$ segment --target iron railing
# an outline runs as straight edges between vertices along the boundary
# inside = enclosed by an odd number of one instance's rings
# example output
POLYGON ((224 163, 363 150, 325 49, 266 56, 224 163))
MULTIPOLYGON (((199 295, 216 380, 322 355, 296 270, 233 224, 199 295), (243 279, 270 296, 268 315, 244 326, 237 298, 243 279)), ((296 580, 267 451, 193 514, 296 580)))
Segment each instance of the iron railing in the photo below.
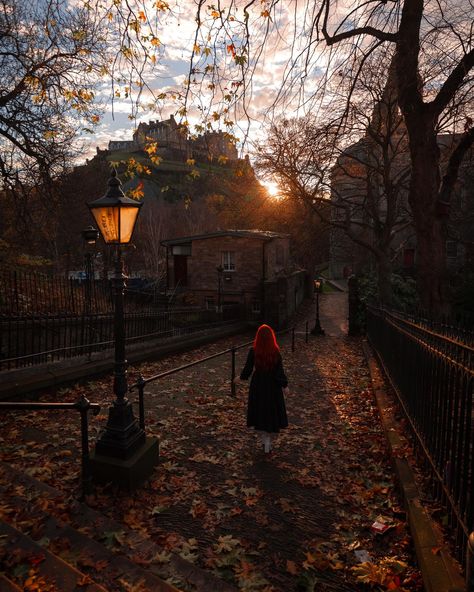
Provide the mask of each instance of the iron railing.
POLYGON ((110 282, 99 280, 88 280, 80 281, 55 275, 48 275, 35 272, 0 268, 0 314, 16 316, 35 314, 39 315, 50 314, 78 314, 88 310, 95 312, 110 312, 113 307, 112 295, 110 282))
MULTIPOLYGON (((81 279, 69 279, 59 274, 51 275, 18 269, 7 269, 0 266, 0 314, 5 316, 81 314, 96 313, 108 313, 113 311, 113 295, 112 280, 85 277, 81 279)), ((168 298, 164 293, 164 285, 161 291, 159 281, 152 284, 138 278, 126 278, 126 285, 124 289, 126 310, 130 312, 148 310, 167 309, 169 304, 168 298)))
MULTIPOLYGON (((0 371, 24 367, 42 363, 58 361, 86 354, 90 357, 93 353, 114 347, 114 315, 110 314, 83 314, 0 316, 0 371)), ((241 320, 243 310, 238 306, 227 306, 221 314, 212 310, 192 309, 177 309, 170 311, 149 311, 133 313, 125 313, 125 330, 127 343, 157 339, 162 339, 191 333, 215 326, 220 326, 241 320)))
POLYGON ((88 413, 90 409, 96 416, 100 411, 100 405, 96 403, 91 403, 83 394, 78 401, 74 403, 54 403, 32 402, 0 402, 0 411, 16 410, 23 411, 69 410, 75 410, 80 413, 81 423, 81 500, 91 489, 91 476, 89 468, 89 450, 88 427, 88 413))
POLYGON ((370 341, 377 352, 396 392, 414 437, 416 448, 424 462, 431 479, 433 497, 446 509, 448 531, 453 539, 458 559, 464 563, 470 534, 474 529, 474 419, 473 415, 474 351, 470 337, 462 330, 441 322, 437 323, 382 309, 368 308, 367 313, 367 333, 370 341))

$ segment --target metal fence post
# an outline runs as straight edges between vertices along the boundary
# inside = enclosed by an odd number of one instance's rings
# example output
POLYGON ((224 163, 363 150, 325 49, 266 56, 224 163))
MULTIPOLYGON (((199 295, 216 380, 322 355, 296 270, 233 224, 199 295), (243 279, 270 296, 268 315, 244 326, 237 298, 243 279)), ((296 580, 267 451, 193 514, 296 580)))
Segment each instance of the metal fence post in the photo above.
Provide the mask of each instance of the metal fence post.
POLYGON ((295 350, 295 326, 293 326, 292 329, 292 340, 291 351, 294 352, 295 350))
POLYGON ((140 373, 137 383, 138 388, 139 406, 139 424, 141 429, 145 431, 145 423, 144 400, 144 388, 146 383, 142 375, 140 373))
POLYGON ((79 410, 81 418, 81 497, 81 501, 91 490, 91 475, 89 469, 89 453, 88 430, 88 411, 90 407, 90 402, 83 394, 76 404, 78 410, 79 410))
POLYGON ((466 580, 467 592, 474 592, 474 532, 472 532, 469 537, 468 541, 467 550, 466 580))
POLYGON ((234 398, 236 394, 236 389, 234 379, 235 381, 235 358, 236 350, 235 346, 232 346, 231 351, 231 394, 234 398))
POLYGON ((307 320, 306 322, 305 327, 305 343, 308 343, 309 324, 307 320))

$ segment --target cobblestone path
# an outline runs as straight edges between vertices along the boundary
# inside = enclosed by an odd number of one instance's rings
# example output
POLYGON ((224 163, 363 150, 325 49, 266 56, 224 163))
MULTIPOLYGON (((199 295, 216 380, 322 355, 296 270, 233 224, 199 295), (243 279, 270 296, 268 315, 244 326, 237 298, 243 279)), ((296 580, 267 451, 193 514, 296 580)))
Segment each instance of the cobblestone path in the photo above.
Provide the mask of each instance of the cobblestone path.
MULTIPOLYGON (((164 548, 160 561, 167 562, 167 551, 179 552, 245 591, 365 591, 363 557, 369 560, 381 589, 422 590, 411 555, 408 531, 396 495, 386 447, 372 394, 368 371, 359 339, 345 337, 347 295, 334 293, 321 297, 321 323, 327 335, 304 339, 304 318, 298 328, 295 352, 291 352, 289 335, 280 340, 291 392, 286 401, 290 425, 277 439, 271 456, 263 454, 258 436, 245 427, 246 385, 238 386, 236 398, 230 397, 230 359, 219 358, 148 385, 146 392, 147 430, 160 438, 160 462, 151 480, 131 497, 106 490, 88 500, 92 505, 133 527, 137 525, 164 548), (391 528, 383 535, 374 534, 370 525, 382 515, 391 528), (400 588, 387 587, 394 581, 400 588)), ((145 377, 240 342, 234 338, 139 367, 145 377)), ((87 385, 93 400, 111 390, 109 379, 87 385)), ((58 468, 53 466, 48 480, 58 487, 69 486, 54 479, 58 468)), ((247 354, 245 349, 236 356, 239 373, 247 354)), ((314 319, 314 307, 308 306, 309 328, 314 319)), ((105 421, 104 413, 92 426, 94 431, 105 421)), ((69 389, 66 395, 77 399, 77 390, 69 389)), ((17 465, 28 464, 27 456, 16 460, 17 465)))

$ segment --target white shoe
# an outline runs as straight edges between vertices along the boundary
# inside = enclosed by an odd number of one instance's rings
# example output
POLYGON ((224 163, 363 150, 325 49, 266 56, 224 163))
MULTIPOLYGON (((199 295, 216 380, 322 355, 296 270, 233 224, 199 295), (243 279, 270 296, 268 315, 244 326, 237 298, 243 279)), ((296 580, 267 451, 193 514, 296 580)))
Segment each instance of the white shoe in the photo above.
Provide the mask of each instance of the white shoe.
POLYGON ((264 451, 265 453, 269 453, 270 452, 272 447, 271 444, 271 440, 270 436, 266 435, 264 441, 264 451))

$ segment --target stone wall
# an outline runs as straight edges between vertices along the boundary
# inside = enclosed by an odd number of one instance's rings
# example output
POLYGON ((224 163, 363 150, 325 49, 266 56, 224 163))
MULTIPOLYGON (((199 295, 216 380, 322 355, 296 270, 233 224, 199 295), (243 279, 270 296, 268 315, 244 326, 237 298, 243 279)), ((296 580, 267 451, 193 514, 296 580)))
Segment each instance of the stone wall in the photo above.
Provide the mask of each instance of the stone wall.
POLYGON ((264 313, 265 321, 275 328, 280 329, 285 328, 305 298, 309 296, 310 283, 307 278, 307 273, 304 269, 295 272, 288 276, 278 278, 277 280, 266 282, 264 287, 265 297, 264 313))

